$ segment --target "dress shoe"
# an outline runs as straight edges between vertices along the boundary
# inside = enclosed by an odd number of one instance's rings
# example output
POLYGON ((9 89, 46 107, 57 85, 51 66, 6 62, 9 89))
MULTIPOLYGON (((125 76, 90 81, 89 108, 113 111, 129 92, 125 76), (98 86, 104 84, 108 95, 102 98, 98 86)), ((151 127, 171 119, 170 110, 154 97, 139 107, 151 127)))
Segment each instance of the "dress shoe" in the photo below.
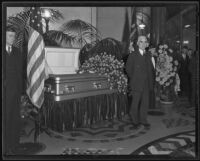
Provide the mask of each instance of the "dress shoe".
POLYGON ((132 124, 134 129, 138 129, 140 126, 140 124, 132 124))

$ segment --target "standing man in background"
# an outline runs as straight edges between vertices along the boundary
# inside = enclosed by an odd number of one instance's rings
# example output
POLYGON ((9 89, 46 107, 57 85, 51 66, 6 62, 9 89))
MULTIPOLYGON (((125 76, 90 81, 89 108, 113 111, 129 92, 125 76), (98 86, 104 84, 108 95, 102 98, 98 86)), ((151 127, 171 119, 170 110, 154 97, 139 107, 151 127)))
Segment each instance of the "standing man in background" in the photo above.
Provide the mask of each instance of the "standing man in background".
POLYGON ((192 54, 190 59, 191 59, 189 63, 189 69, 191 80, 190 78, 191 83, 190 81, 191 85, 191 97, 190 101, 191 107, 197 107, 197 99, 198 101, 197 97, 198 98, 196 90, 197 92, 198 88, 197 85, 196 81, 197 82, 198 62, 197 63, 198 59, 198 57, 197 53, 198 55, 197 51, 193 51, 195 52, 192 54))
POLYGON ((22 61, 21 56, 22 56, 18 48, 14 47, 13 44, 15 40, 16 36, 16 32, 13 28, 8 26, 6 29, 6 45, 4 49, 3 56, 3 141, 3 154, 6 155, 11 155, 15 154, 15 150, 18 146, 20 141, 21 122, 20 111, 20 101, 22 90, 22 61))
POLYGON ((154 90, 154 86, 155 74, 154 66, 151 59, 152 59, 151 54, 147 53, 145 50, 148 44, 147 39, 145 36, 139 36, 138 39, 137 43, 138 49, 134 51, 130 54, 129 55, 126 66, 126 70, 130 81, 129 80, 131 91, 132 101, 129 113, 133 123, 133 125, 136 129, 141 124, 146 127, 150 127, 150 125, 147 120, 147 113, 149 106, 150 91, 154 90))
POLYGON ((188 97, 189 100, 189 91, 190 87, 189 89, 190 84, 189 79, 190 74, 188 68, 189 70, 188 66, 189 68, 189 63, 190 59, 189 61, 188 51, 188 47, 186 46, 184 46, 182 52, 181 51, 181 56, 179 61, 180 65, 179 72, 178 72, 180 79, 180 84, 181 96, 185 96, 188 97))

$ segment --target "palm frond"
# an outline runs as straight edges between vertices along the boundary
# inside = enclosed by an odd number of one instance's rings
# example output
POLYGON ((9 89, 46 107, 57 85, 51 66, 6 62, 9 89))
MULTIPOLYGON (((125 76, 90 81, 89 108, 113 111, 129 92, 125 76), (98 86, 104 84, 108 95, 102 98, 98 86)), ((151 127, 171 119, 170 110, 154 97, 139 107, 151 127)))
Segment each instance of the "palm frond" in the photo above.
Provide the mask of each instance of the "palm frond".
POLYGON ((61 31, 51 30, 47 32, 47 36, 49 40, 55 43, 59 46, 63 47, 76 48, 80 48, 81 44, 77 39, 77 38, 71 35, 66 34, 61 31))
POLYGON ((30 11, 31 7, 25 7, 24 6, 23 11, 26 12, 30 11))
POLYGON ((95 41, 100 39, 100 35, 96 28, 90 24, 81 20, 77 19, 79 20, 72 20, 63 24, 60 28, 59 31, 55 31, 55 30, 48 32, 47 36, 49 36, 50 40, 55 41, 59 46, 66 47, 81 48, 85 45, 92 42, 96 42, 95 41))
POLYGON ((102 38, 101 37, 98 31, 95 27, 88 23, 79 19, 75 19, 77 20, 72 20, 63 24, 60 28, 60 32, 61 30, 62 32, 72 36, 77 37, 78 40, 84 42, 86 42, 83 46, 87 43, 88 43, 94 40, 98 40, 102 38))
POLYGON ((7 20, 8 25, 12 25, 14 27, 19 30, 23 30, 25 27, 26 26, 28 25, 28 21, 30 16, 30 12, 28 10, 27 12, 23 11, 24 12, 21 12, 17 14, 15 15, 17 16, 12 16, 8 17, 8 22, 7 20))
POLYGON ((28 29, 29 25, 29 18, 30 12, 28 11, 26 12, 24 11, 19 13, 15 16, 11 16, 9 18, 8 16, 7 25, 11 26, 16 29, 17 33, 15 34, 17 35, 16 40, 13 45, 19 48, 22 48, 22 46, 24 38, 24 32, 28 29))
POLYGON ((83 46, 80 51, 79 60, 81 65, 93 55, 94 54, 89 51, 99 42, 97 41, 93 41, 90 43, 88 43, 83 46))
POLYGON ((92 54, 94 55, 105 52, 108 54, 116 56, 117 59, 120 60, 122 59, 122 44, 118 41, 112 38, 107 38, 103 39, 101 41, 97 42, 95 46, 90 50, 88 54, 92 54))

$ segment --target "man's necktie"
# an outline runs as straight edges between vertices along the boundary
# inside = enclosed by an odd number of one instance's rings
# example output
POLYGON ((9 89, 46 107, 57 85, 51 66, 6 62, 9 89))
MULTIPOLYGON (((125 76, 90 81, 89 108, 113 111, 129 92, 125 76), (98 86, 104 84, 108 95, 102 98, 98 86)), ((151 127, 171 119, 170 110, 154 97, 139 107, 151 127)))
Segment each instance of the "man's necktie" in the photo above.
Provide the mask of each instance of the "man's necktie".
POLYGON ((143 50, 143 56, 147 55, 146 54, 146 52, 147 51, 143 50))
POLYGON ((9 46, 8 49, 8 53, 10 54, 12 50, 11 46, 9 46))

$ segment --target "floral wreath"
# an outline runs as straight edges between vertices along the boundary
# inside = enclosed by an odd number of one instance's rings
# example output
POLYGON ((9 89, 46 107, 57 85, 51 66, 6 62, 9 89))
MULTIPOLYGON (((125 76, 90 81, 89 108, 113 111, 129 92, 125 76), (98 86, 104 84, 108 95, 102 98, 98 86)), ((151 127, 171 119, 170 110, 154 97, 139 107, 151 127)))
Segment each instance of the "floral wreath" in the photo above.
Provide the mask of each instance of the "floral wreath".
POLYGON ((91 57, 82 64, 79 69, 78 73, 96 73, 100 75, 104 75, 107 77, 110 87, 110 89, 116 89, 121 93, 126 94, 127 90, 127 77, 124 73, 124 67, 125 69, 124 63, 121 59, 120 62, 115 56, 109 55, 104 52, 98 55, 93 56, 91 57))

